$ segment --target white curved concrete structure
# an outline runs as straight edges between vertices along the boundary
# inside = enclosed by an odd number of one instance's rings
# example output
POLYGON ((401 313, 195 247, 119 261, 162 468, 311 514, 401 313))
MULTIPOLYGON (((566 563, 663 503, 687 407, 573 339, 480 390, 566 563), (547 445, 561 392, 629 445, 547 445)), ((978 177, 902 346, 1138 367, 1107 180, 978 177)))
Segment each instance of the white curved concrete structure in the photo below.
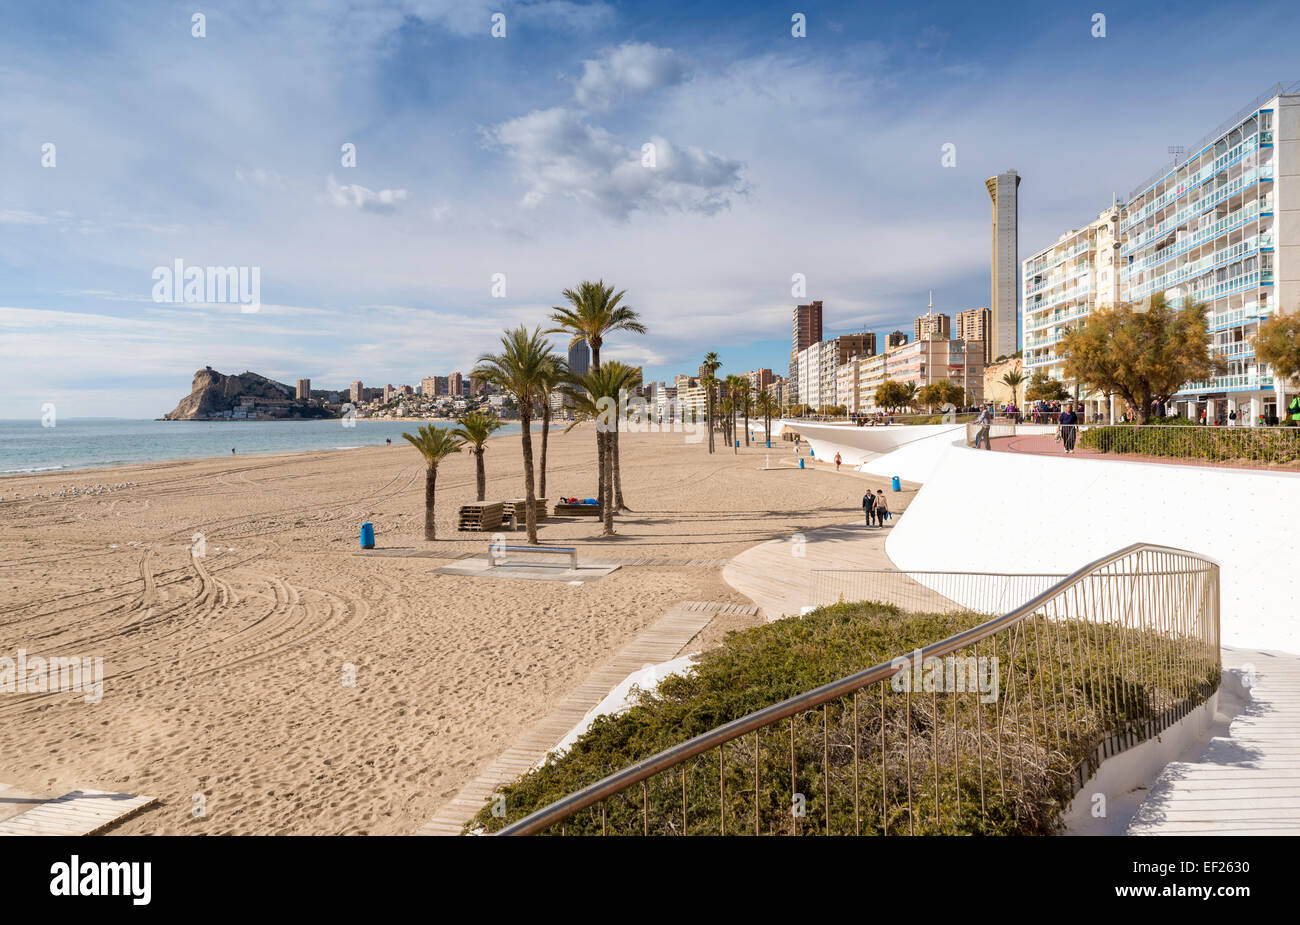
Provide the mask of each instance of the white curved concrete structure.
POLYGON ((813 423, 794 420, 781 422, 799 433, 811 447, 817 458, 831 460, 838 451, 844 464, 861 467, 864 471, 883 476, 897 476, 908 481, 923 482, 928 479, 940 459, 952 446, 954 441, 964 441, 965 425, 899 425, 858 427, 850 424, 813 423))
POLYGON ((970 449, 961 440, 938 456, 925 484, 887 540, 886 551, 900 570, 1067 572, 1126 545, 1143 541, 1183 548, 1210 556, 1221 562, 1222 640, 1227 645, 1300 653, 1300 474, 1026 455, 970 449))

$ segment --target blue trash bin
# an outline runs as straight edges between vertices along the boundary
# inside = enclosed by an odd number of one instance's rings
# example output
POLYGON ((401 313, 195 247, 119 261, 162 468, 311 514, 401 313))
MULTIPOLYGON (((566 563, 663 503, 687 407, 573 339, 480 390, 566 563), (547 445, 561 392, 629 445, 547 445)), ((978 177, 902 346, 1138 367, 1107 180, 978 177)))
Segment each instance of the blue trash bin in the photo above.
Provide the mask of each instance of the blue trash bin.
POLYGON ((892 478, 892 491, 901 491, 901 486, 900 479, 897 475, 892 478))
POLYGON ((805 462, 804 460, 801 456, 799 459, 799 468, 804 470, 805 466, 805 462))
POLYGON ((766 448, 769 449, 771 448, 771 443, 769 439, 767 442, 766 440, 766 448))
POLYGON ((369 522, 361 524, 360 541, 360 546, 364 549, 373 549, 375 544, 373 523, 369 522))

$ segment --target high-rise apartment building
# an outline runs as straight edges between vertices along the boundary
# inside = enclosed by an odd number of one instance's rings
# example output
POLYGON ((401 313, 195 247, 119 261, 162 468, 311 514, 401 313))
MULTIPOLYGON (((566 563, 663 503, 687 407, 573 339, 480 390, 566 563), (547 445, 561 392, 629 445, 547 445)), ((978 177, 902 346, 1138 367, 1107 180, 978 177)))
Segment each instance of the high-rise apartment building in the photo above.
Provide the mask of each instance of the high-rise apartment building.
POLYGON ((985 306, 957 313, 953 318, 952 334, 954 338, 969 341, 979 341, 985 345, 984 362, 986 366, 993 361, 991 331, 991 310, 985 306))
POLYGON ((896 330, 889 334, 887 340, 887 344, 888 348, 892 348, 906 344, 908 341, 908 335, 904 332, 900 330, 896 330))
POLYGON ((756 392, 761 391, 769 386, 772 382, 774 377, 771 369, 765 368, 749 371, 745 375, 749 382, 751 389, 756 392))
POLYGON ((796 393, 795 400, 800 400, 797 393, 799 378, 797 356, 812 345, 820 342, 822 337, 822 302, 818 300, 805 305, 799 305, 794 308, 792 319, 792 344, 790 368, 790 380, 796 393))
POLYGON ((1019 333, 1018 328, 1021 267, 1018 256, 1018 187, 1021 179, 1015 170, 1009 170, 985 180, 992 206, 991 251, 991 308, 993 335, 993 356, 1011 355, 1018 350, 1019 333))
POLYGON ((311 397, 311 388, 310 379, 304 378, 299 378, 296 384, 296 398, 299 400, 309 400, 311 397))
POLYGON ((569 346, 567 359, 568 365, 573 374, 579 376, 585 375, 590 369, 591 354, 589 344, 584 340, 569 346))
MULTIPOLYGON (((1123 203, 1102 211, 1097 221, 1061 237, 1057 243, 1024 261, 1025 374, 1041 371, 1064 379, 1064 361, 1056 349, 1067 328, 1080 324, 1095 308, 1119 302, 1138 305, 1161 290, 1175 307, 1189 299, 1205 305, 1214 351, 1228 367, 1209 381, 1184 384, 1173 397, 1174 410, 1195 418, 1204 410, 1212 421, 1236 410, 1241 422, 1253 424, 1263 415, 1285 408, 1284 384, 1255 359, 1252 341, 1262 320, 1277 312, 1300 309, 1300 84, 1283 87, 1279 83, 1134 189, 1123 203)), ((1080 391, 1088 414, 1112 415, 1118 410, 1102 396, 1087 396, 1077 383, 1066 383, 1080 391)))
POLYGON ((464 397, 464 381, 461 372, 454 372, 449 376, 448 389, 450 397, 460 398, 464 397))
POLYGON ((946 314, 940 313, 929 313, 915 319, 914 326, 914 340, 933 339, 949 339, 952 335, 952 318, 946 314))
MULTIPOLYGON (((1116 205, 1102 211, 1097 219, 1081 228, 1072 229, 1059 237, 1056 243, 1033 254, 1023 262, 1023 371, 1026 376, 1044 375, 1064 380, 1064 359, 1060 351, 1060 343, 1066 332, 1077 326, 1097 308, 1115 304, 1119 295, 1119 276, 1116 257, 1119 231, 1124 214, 1123 206, 1116 205)), ((1089 418, 1100 412, 1109 413, 1109 407, 1104 396, 1091 396, 1075 383, 1070 383, 1089 418)))
POLYGON ((350 400, 354 405, 361 403, 364 390, 363 385, 361 380, 356 380, 350 384, 350 400))

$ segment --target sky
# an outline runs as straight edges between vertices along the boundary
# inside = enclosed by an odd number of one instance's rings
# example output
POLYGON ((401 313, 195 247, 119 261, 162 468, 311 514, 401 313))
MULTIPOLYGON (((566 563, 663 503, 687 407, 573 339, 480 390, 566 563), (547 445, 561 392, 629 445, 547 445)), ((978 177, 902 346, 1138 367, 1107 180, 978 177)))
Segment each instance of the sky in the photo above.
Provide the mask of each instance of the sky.
POLYGON ((318 0, 179 3, 148 0, 51 1, 0 6, 0 418, 39 417, 48 402, 63 416, 160 417, 188 393, 194 370, 253 371, 284 381, 310 377, 314 388, 402 384, 471 367, 508 326, 545 324, 563 289, 598 277, 621 288, 650 331, 610 337, 601 355, 643 366, 648 381, 694 371, 706 351, 717 350, 727 374, 763 367, 788 371, 791 307, 814 298, 824 301, 824 335, 911 328, 933 289, 934 309, 948 314, 989 304, 989 202, 983 179, 1011 167, 1020 171, 1020 257, 1087 221, 1169 161, 1168 146, 1192 144, 1275 82, 1295 81, 1300 4, 1159 3, 622 3, 597 0, 318 0), (175 267, 241 267, 261 283, 258 311, 230 302, 168 301, 157 274, 175 267), (807 281, 805 297, 791 294, 795 273, 807 281))

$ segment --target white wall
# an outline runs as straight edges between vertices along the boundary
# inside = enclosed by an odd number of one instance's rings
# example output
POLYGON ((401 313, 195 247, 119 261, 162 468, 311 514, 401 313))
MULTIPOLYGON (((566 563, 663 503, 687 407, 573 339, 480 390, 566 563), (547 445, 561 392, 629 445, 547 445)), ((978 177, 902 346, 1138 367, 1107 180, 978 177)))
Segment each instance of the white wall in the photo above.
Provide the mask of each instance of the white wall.
POLYGON ((1222 565, 1222 640, 1225 644, 1300 653, 1300 474, 1022 455, 970 449, 961 440, 938 457, 925 484, 888 536, 886 551, 898 568, 985 571, 1070 571, 1129 544, 1144 541, 1182 548, 1214 557, 1222 565))

